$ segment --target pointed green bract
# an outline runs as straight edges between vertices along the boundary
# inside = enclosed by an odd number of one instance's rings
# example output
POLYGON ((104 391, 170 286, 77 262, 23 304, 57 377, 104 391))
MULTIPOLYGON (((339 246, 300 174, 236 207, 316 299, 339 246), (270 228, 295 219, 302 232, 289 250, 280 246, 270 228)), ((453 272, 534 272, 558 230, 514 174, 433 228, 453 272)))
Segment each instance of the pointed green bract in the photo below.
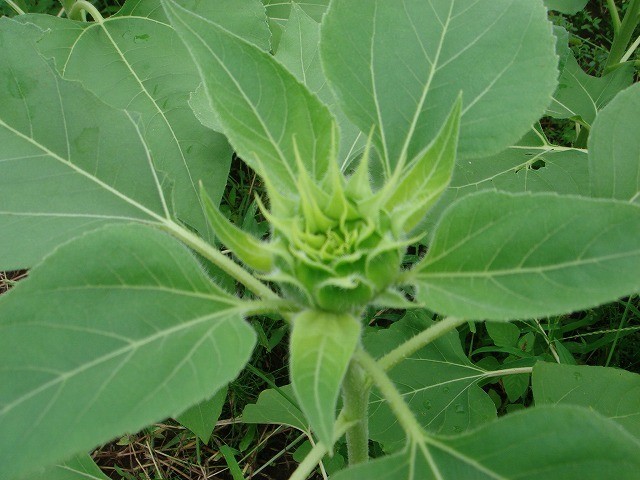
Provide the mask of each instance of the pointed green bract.
POLYGON ((593 125, 589 139, 589 165, 591 185, 591 194, 596 197, 612 198, 631 202, 640 203, 640 135, 638 131, 640 124, 640 84, 636 84, 622 92, 604 109, 599 113, 593 125))
POLYGON ((393 191, 385 206, 392 216, 401 218, 398 222, 406 232, 413 230, 439 198, 449 183, 454 169, 456 156, 462 100, 459 98, 449 116, 438 135, 424 153, 418 156, 414 164, 408 164, 398 184, 393 186, 393 191))
POLYGON ((541 1, 488 0, 474 2, 447 0, 390 2, 386 0, 375 0, 359 3, 356 9, 350 0, 333 0, 323 22, 321 52, 327 77, 343 108, 353 122, 365 133, 375 124, 375 144, 384 161, 388 177, 398 164, 413 161, 435 137, 461 90, 464 98, 460 128, 459 154, 464 158, 485 156, 502 150, 519 139, 542 114, 549 103, 556 84, 555 41, 541 1))
POLYGON ((403 452, 344 470, 333 476, 333 480, 365 479, 370 480, 449 480, 472 479, 492 480, 499 479, 538 480, 544 478, 570 480, 598 480, 609 477, 613 470, 617 479, 635 480, 640 467, 640 460, 637 454, 640 443, 616 424, 587 409, 562 407, 551 408, 545 407, 531 409, 507 416, 465 435, 452 438, 437 438, 425 437, 408 446, 403 452))
POLYGON ((267 243, 261 241, 232 224, 217 208, 207 194, 203 187, 201 190, 201 195, 205 210, 214 233, 222 243, 234 253, 240 260, 251 268, 258 271, 267 272, 271 270, 273 265, 273 255, 267 243))
POLYGON ((3 17, 0 21, 0 84, 6 86, 0 89, 0 200, 0 229, 3 233, 3 246, 0 252, 0 271, 32 266, 56 246, 79 234, 106 224, 137 221, 159 223, 168 215, 160 177, 153 167, 150 150, 143 140, 140 126, 135 116, 109 107, 83 89, 80 84, 60 79, 49 63, 32 48, 18 48, 40 37, 43 33, 31 25, 23 25, 3 17))
POLYGON ((621 425, 626 430, 640 440, 640 375, 619 369, 581 365, 566 365, 538 362, 533 368, 532 384, 536 405, 552 404, 577 405, 591 409, 621 425))
POLYGON ((351 315, 308 310, 294 317, 290 346, 290 371, 293 387, 301 408, 308 420, 312 430, 329 450, 333 446, 335 414, 341 384, 352 355, 359 341, 361 328, 359 320, 351 315))
POLYGON ((210 396, 235 377, 251 355, 256 334, 241 318, 242 308, 240 302, 211 283, 194 257, 186 248, 165 234, 148 227, 128 225, 109 227, 86 235, 61 247, 31 272, 29 278, 0 299, 0 428, 0 478, 13 478, 65 459, 76 453, 105 442, 117 435, 138 430, 151 423, 179 413, 210 396))
POLYGON ((261 175, 270 177, 274 183, 294 193, 298 167, 295 162, 294 141, 298 147, 305 166, 314 179, 322 179, 332 158, 331 151, 333 118, 328 109, 269 54, 229 32, 221 25, 198 15, 183 6, 183 2, 163 0, 165 11, 198 67, 208 97, 228 138, 238 154, 261 175))
POLYGON ((417 267, 415 281, 418 288, 417 298, 428 308, 437 312, 461 318, 499 320, 534 318, 588 308, 636 292, 640 287, 640 279, 637 274, 640 269, 640 207, 620 202, 550 194, 518 195, 494 192, 484 192, 464 197, 446 210, 437 226, 427 255, 417 267))

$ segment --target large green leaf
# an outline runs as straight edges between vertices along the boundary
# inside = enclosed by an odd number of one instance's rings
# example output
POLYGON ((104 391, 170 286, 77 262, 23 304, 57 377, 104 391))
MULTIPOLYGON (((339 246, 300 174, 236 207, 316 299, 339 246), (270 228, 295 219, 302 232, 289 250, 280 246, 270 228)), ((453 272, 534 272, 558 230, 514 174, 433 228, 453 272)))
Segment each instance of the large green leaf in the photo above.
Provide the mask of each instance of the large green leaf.
POLYGON ((209 397, 236 376, 251 354, 255 336, 252 329, 241 318, 242 308, 239 301, 212 284, 193 255, 183 246, 165 234, 139 224, 108 227, 88 234, 61 247, 31 272, 30 277, 0 298, 0 428, 0 478, 13 478, 87 450, 121 433, 136 431, 152 422, 177 415, 192 405, 209 397))
MULTIPOLYGON (((446 435, 457 434, 480 425, 496 417, 495 405, 488 395, 476 384, 490 373, 472 364, 462 349, 457 332, 451 332, 416 352, 388 372, 420 423, 427 431, 446 435)), ((368 351, 377 358, 434 324, 424 311, 411 311, 389 328, 364 336, 364 343, 368 351)), ((370 437, 382 444, 387 451, 397 450, 403 446, 406 440, 404 432, 396 420, 386 401, 374 389, 370 403, 370 437)))
MULTIPOLYGON (((201 84, 198 72, 186 49, 171 26, 155 19, 117 16, 95 23, 81 23, 46 15, 30 15, 22 17, 23 21, 36 23, 48 32, 38 43, 39 50, 46 56, 53 56, 64 78, 80 80, 87 89, 112 106, 140 114, 141 125, 156 168, 168 177, 172 207, 179 219, 197 229, 205 238, 213 239, 199 196, 198 183, 202 182, 218 203, 225 186, 232 154, 230 146, 223 135, 212 132, 196 118, 188 104, 189 95, 201 84)), ((217 19, 244 37, 251 35, 264 37, 255 39, 264 47, 268 46, 269 38, 264 21, 239 8, 217 8, 217 19)), ((260 1, 248 2, 261 9, 260 1)))
POLYGON ((573 55, 569 55, 566 59, 564 68, 560 75, 558 88, 553 97, 553 101, 548 109, 547 114, 555 118, 570 118, 580 120, 589 125, 593 123, 599 111, 621 91, 633 83, 633 68, 631 64, 622 66, 603 77, 593 77, 584 72, 577 62, 573 55))
POLYGON ((552 29, 546 18, 546 11, 540 0, 483 0, 472 2, 456 0, 412 0, 398 1, 374 0, 360 3, 356 9, 350 0, 333 0, 323 22, 321 49, 326 74, 345 111, 362 131, 367 132, 375 125, 374 139, 389 174, 398 162, 409 162, 420 154, 436 135, 461 91, 463 99, 459 153, 465 158, 485 156, 500 151, 517 141, 544 112, 551 99, 557 76, 552 29))
POLYGON ((577 405, 587 407, 615 421, 640 440, 640 375, 618 369, 592 366, 564 365, 539 362, 534 367, 532 380, 535 401, 537 405, 550 404, 558 404, 577 405))
POLYGON ((268 17, 270 28, 273 34, 273 49, 278 50, 280 40, 287 23, 290 18, 292 9, 298 7, 301 9, 316 22, 320 22, 331 0, 263 0, 268 17))
POLYGON ((30 474, 23 480, 111 480, 100 469, 88 454, 84 454, 76 457, 59 465, 46 468, 41 472, 30 474))
POLYGON ((592 196, 611 198, 633 202, 640 202, 640 135, 638 131, 640 124, 640 84, 637 84, 622 92, 604 109, 600 112, 593 125, 589 139, 589 157, 591 188, 592 196))
MULTIPOLYGON (((264 50, 269 50, 271 34, 268 27, 265 9, 260 0, 244 0, 240 3, 236 0, 218 0, 214 2, 197 0, 185 0, 181 3, 202 17, 221 24, 227 30, 264 50)), ((123 16, 146 17, 167 24, 171 24, 159 0, 128 0, 116 16, 123 16)))
POLYGON ((440 313, 471 319, 507 320, 531 318, 569 312, 594 306, 637 291, 640 287, 640 243, 640 207, 622 202, 551 194, 516 195, 496 192, 481 192, 459 200, 443 213, 426 257, 417 268, 418 297, 427 307, 440 313))
POLYGON ((313 177, 318 179, 323 177, 332 158, 334 120, 328 109, 269 54, 229 32, 221 25, 213 20, 204 18, 184 7, 182 2, 163 0, 164 7, 174 27, 186 45, 187 49, 197 64, 209 99, 225 132, 238 154, 259 173, 295 192, 295 181, 297 177, 296 151, 313 177))
POLYGON ((85 231, 110 223, 127 221, 163 222, 169 214, 162 190, 162 182, 152 165, 151 153, 143 141, 141 127, 133 115, 109 107, 87 92, 78 83, 61 80, 49 64, 29 44, 42 33, 34 27, 3 18, 0 22, 0 85, 0 139, 0 229, 3 233, 3 243, 0 252, 0 270, 32 266, 55 246, 85 231))
POLYGON ((515 193, 534 192, 553 192, 563 194, 576 194, 589 196, 589 165, 587 151, 544 144, 523 144, 510 147, 502 152, 486 157, 458 162, 456 166, 449 186, 441 196, 439 201, 429 213, 428 221, 431 227, 446 208, 456 200, 472 193, 484 190, 496 190, 515 193))
POLYGON ((289 19, 284 29, 275 57, 279 61, 325 103, 333 113, 340 128, 341 140, 338 152, 338 161, 343 171, 348 164, 350 160, 362 151, 366 142, 366 137, 346 116, 337 103, 335 97, 328 84, 321 65, 319 48, 320 36, 320 24, 304 12, 302 7, 293 2, 289 19))
POLYGON ((311 436, 309 423, 302 412, 294 402, 294 398, 295 394, 291 385, 286 385, 277 389, 268 389, 261 392, 255 404, 247 404, 244 409, 242 415, 242 419, 244 423, 255 424, 272 424, 287 425, 295 428, 311 436))
POLYGON ((548 9, 557 11, 565 14, 572 15, 583 9, 588 2, 588 0, 544 0, 544 4, 548 9))
POLYGON ((334 439, 334 431, 335 413, 341 385, 352 355, 360 339, 361 326, 358 319, 348 314, 337 315, 326 312, 304 311, 294 318, 290 344, 290 372, 293 388, 302 410, 309 421, 312 430, 327 447, 332 447, 334 439))
POLYGON ((610 477, 613 471, 616 479, 637 480, 640 469, 640 458, 637 454, 640 442, 612 422, 587 409, 560 407, 553 408, 541 407, 510 415, 462 436, 445 438, 425 437, 408 446, 405 451, 344 470, 333 476, 333 480, 365 479, 370 480, 458 480, 463 479, 486 480, 530 480, 551 479, 574 480, 599 480, 610 477))

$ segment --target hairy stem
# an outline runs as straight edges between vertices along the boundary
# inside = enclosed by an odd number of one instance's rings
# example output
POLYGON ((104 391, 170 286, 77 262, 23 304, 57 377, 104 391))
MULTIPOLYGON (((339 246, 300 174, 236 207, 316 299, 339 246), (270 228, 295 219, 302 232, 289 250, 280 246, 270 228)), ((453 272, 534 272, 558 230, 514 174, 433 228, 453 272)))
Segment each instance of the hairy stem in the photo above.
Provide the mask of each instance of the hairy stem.
POLYGON ((360 348, 356 352, 354 356, 355 361, 360 364, 369 376, 387 402, 401 426, 405 431, 411 441, 416 441, 423 437, 424 433, 411 410, 394 384, 388 376, 385 371, 373 357, 360 348))
POLYGON ((465 320, 454 317, 447 317, 411 338, 394 349, 378 360, 378 364, 385 371, 390 369, 420 349, 466 322, 465 320))
MULTIPOLYGON (((328 448, 321 442, 319 442, 314 445, 312 449, 298 466, 289 479, 290 480, 306 480, 307 478, 328 452, 328 448)), ((334 426, 335 435, 334 440, 339 439, 351 425, 341 413, 334 426)))
POLYGON ((93 4, 85 0, 77 0, 73 5, 68 11, 68 15, 69 19, 76 20, 81 20, 84 18, 82 16, 83 12, 90 14, 93 19, 98 23, 103 23, 104 19, 100 13, 93 4))
POLYGON ((343 384, 343 398, 344 406, 343 410, 346 419, 355 423, 347 430, 346 434, 349 464, 352 465, 365 462, 369 460, 368 445, 368 408, 370 388, 366 385, 367 381, 366 377, 360 366, 356 363, 352 361, 347 371, 343 384))
POLYGON ((281 298, 267 286, 257 279, 249 272, 223 254, 216 248, 206 242, 198 236, 177 224, 167 220, 163 225, 168 232, 207 259, 258 296, 266 300, 277 300, 281 298))
POLYGON ((640 20, 640 0, 631 0, 621 24, 618 32, 615 36, 609 55, 605 64, 605 73, 612 70, 621 60, 625 53, 631 39, 634 31, 640 20))
POLYGON ((621 26, 621 21, 618 10, 615 4, 615 0, 607 0, 607 6, 610 13, 613 28, 614 32, 614 36, 618 34, 621 26))

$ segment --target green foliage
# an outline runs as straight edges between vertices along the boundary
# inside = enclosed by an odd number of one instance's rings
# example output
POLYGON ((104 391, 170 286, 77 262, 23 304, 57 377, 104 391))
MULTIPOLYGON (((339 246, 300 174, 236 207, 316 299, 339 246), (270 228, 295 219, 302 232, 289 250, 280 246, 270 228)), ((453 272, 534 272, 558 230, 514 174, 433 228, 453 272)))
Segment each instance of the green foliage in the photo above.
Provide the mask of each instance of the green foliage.
MULTIPOLYGON (((30 268, 28 277, 0 299, 0 476, 9 480, 68 475, 103 478, 85 451, 118 436, 172 416, 208 443, 231 382, 249 362, 256 341, 270 352, 289 328, 289 386, 280 387, 249 364, 271 387, 243 411, 243 422, 285 424, 300 430, 298 458, 307 452, 291 479, 302 480, 324 461, 337 479, 605 478, 614 464, 618 478, 638 477, 637 374, 572 365, 588 350, 564 338, 589 320, 537 319, 593 307, 640 291, 640 220, 637 131, 640 90, 631 84, 633 65, 625 52, 637 23, 640 1, 632 0, 617 28, 603 77, 588 76, 569 52, 567 32, 551 26, 542 0, 422 1, 319 2, 132 0, 107 19, 90 2, 64 2, 67 19, 31 13, 0 21, 0 227, 4 233, 0 269, 30 268), (242 213, 228 220, 238 188, 230 181, 225 207, 220 207, 233 152, 255 171, 267 199, 242 199, 242 213), (540 126, 545 113, 581 126, 573 147, 553 146, 540 126), (478 330, 473 321, 497 320, 478 330)), ((239 456, 256 433, 252 426, 237 450, 226 444, 218 448, 235 478, 242 478, 239 456)), ((565 14, 583 7, 585 2, 545 2, 565 14)), ((633 301, 628 300, 609 352, 608 365, 633 301)))

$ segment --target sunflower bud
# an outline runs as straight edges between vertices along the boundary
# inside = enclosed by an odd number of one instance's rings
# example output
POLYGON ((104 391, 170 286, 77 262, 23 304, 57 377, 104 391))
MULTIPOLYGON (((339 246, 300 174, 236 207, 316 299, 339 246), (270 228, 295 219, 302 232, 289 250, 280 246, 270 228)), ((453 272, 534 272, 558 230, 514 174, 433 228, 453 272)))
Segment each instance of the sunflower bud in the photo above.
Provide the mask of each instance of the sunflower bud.
POLYGON ((275 265, 279 272, 271 278, 289 285, 283 289, 289 295, 313 308, 342 313, 360 310, 393 283, 398 275, 405 245, 394 234, 393 222, 386 211, 371 206, 374 197, 369 186, 362 184, 368 176, 357 172, 348 182, 334 165, 321 184, 314 182, 303 167, 299 169, 297 184, 299 198, 293 213, 286 218, 278 218, 265 211, 274 228, 274 242, 278 247, 275 254, 275 265))

